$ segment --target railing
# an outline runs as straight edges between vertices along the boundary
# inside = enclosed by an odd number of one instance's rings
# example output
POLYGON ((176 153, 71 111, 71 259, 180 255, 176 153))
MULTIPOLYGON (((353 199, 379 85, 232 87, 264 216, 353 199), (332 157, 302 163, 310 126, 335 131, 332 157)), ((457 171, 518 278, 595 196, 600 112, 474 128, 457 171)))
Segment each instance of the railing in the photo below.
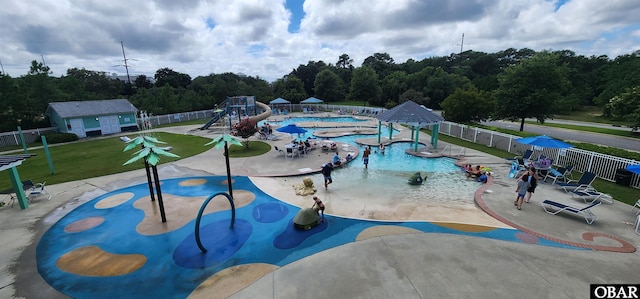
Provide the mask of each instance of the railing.
MULTIPOLYGON (((574 165, 574 170, 581 172, 587 171, 595 173, 602 179, 613 182, 616 180, 616 173, 618 169, 625 168, 629 165, 640 164, 640 162, 634 160, 573 148, 564 149, 550 148, 535 148, 534 153, 535 157, 540 155, 544 155, 552 159, 554 165, 565 166, 569 164, 574 165)), ((440 124, 439 133, 462 139, 468 141, 489 146, 518 155, 522 155, 527 149, 531 149, 531 146, 518 143, 514 140, 521 137, 512 135, 445 121, 440 124)), ((631 182, 631 186, 635 188, 640 188, 640 176, 633 174, 631 182)))
MULTIPOLYGON (((47 128, 43 128, 26 130, 21 130, 26 144, 32 144, 36 142, 41 140, 40 135, 44 133, 49 131, 53 131, 58 130, 54 127, 47 128)), ((20 136, 18 131, 13 131, 11 132, 6 132, 0 133, 0 148, 10 146, 19 146, 22 144, 20 136)))

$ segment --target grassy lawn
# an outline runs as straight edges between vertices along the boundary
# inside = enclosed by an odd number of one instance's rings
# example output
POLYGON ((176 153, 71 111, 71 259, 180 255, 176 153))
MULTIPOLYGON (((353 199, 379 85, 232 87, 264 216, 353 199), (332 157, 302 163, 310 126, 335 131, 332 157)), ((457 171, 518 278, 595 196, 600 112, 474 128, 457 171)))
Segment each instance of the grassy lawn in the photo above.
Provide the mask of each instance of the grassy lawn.
MULTIPOLYGON (((618 201, 633 205, 640 196, 640 191, 634 188, 620 185, 604 180, 598 178, 592 185, 600 192, 609 194, 618 201)), ((438 137, 439 140, 449 143, 480 151, 491 155, 503 158, 511 158, 514 156, 512 153, 483 145, 440 134, 438 137)), ((582 174, 578 172, 574 172, 573 177, 577 180, 582 174)), ((422 131, 429 133, 428 129, 422 131)))
MULTIPOLYGON (((125 145, 117 136, 111 138, 97 139, 84 142, 76 142, 49 147, 55 173, 51 175, 49 166, 43 149, 29 149, 30 154, 37 155, 25 160, 17 169, 22 180, 32 180, 36 182, 46 181, 48 185, 96 177, 144 168, 143 162, 132 163, 126 166, 121 165, 130 159, 137 150, 133 149, 123 153, 125 145)), ((183 158, 189 157, 203 152, 211 148, 211 146, 203 146, 212 139, 195 136, 158 132, 153 135, 173 148, 171 152, 183 158)), ((0 191, 11 187, 9 176, 5 175, 0 181, 0 191)), ((160 164, 177 160, 181 158, 161 157, 160 164)))
POLYGON ((602 116, 602 108, 593 106, 584 106, 582 110, 575 111, 568 115, 556 115, 555 118, 569 120, 587 122, 593 122, 597 123, 610 124, 620 126, 624 126, 628 124, 626 122, 616 121, 611 120, 606 118, 602 116))
POLYGON ((596 127, 565 124, 546 122, 543 124, 533 121, 526 121, 527 124, 532 124, 536 125, 567 129, 581 131, 591 132, 612 135, 619 136, 636 138, 640 138, 640 135, 636 134, 632 134, 630 130, 626 130, 612 129, 596 127))

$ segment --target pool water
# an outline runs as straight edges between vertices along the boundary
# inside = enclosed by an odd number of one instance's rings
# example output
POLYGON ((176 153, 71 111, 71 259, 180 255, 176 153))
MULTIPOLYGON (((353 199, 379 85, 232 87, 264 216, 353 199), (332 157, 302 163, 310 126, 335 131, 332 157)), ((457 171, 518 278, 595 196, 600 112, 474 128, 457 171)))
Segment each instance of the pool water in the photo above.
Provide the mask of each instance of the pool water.
MULTIPOLYGON (((360 153, 355 159, 344 167, 336 169, 331 175, 335 182, 330 188, 336 188, 340 185, 352 186, 356 188, 340 188, 341 196, 356 198, 375 198, 384 193, 387 197, 397 199, 398 203, 409 203, 424 202, 469 205, 473 204, 473 194, 481 184, 466 177, 459 167, 454 164, 455 160, 450 158, 425 158, 406 154, 405 150, 414 147, 414 142, 397 142, 387 145, 383 155, 376 146, 372 146, 372 152, 369 158, 369 166, 366 170, 362 159, 362 153, 365 147, 356 143, 356 139, 376 137, 378 135, 350 135, 331 139, 337 141, 347 143, 358 148, 360 153), (424 178, 425 174, 427 178, 424 184, 416 186, 407 184, 409 177, 419 171, 424 178)), ((307 121, 334 121, 335 118, 301 117, 303 118, 290 118, 277 124, 284 126, 293 123, 307 121)), ((317 174, 314 178, 315 183, 321 190, 322 184, 322 174, 317 174)), ((304 128, 309 131, 298 138, 313 137, 314 128, 304 128)), ((341 158, 345 156, 348 152, 338 149, 341 158)), ((389 131, 385 126, 382 130, 383 137, 389 131)), ((349 117, 340 117, 344 121, 357 119, 349 117)), ((330 152, 327 156, 328 163, 333 156, 330 152)), ((394 130, 394 135, 399 132, 394 130)))

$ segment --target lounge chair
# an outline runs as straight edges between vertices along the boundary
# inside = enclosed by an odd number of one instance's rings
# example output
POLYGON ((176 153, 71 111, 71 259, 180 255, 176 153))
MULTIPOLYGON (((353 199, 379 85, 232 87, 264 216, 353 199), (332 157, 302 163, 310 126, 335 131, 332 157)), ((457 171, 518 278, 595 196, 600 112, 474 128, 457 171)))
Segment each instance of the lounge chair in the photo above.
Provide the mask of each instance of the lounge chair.
POLYGON ((607 194, 599 192, 592 187, 580 187, 575 190, 569 192, 573 199, 582 199, 586 203, 591 203, 597 200, 603 201, 604 200, 612 200, 608 203, 613 203, 612 197, 607 194))
POLYGON ((552 184, 555 184, 559 180, 563 182, 565 182, 569 179, 567 178, 570 172, 571 173, 573 166, 574 165, 569 165, 566 167, 560 167, 556 169, 552 168, 547 171, 547 173, 543 179, 546 183, 547 178, 552 178, 553 180, 552 184))
POLYGON ((533 153, 533 151, 529 149, 527 149, 524 154, 520 157, 521 156, 516 156, 513 158, 508 158, 506 159, 512 161, 521 159, 525 162, 529 160, 531 157, 533 153))
POLYGON ((586 188, 591 186, 592 182, 596 179, 597 175, 591 172, 584 172, 580 178, 579 180, 568 180, 567 182, 563 183, 556 183, 555 186, 562 189, 567 192, 575 190, 579 188, 586 188))
POLYGON ((601 202, 598 200, 593 201, 591 204, 583 208, 575 207, 571 206, 561 203, 550 200, 544 200, 541 204, 544 210, 549 214, 556 215, 561 212, 566 212, 581 216, 585 218, 585 220, 588 224, 592 224, 597 218, 595 214, 590 210, 595 207, 601 205, 601 202))
POLYGON ((49 192, 45 189, 46 181, 44 182, 35 184, 28 190, 26 190, 28 199, 31 201, 36 198, 44 196, 43 197, 47 198, 47 200, 51 200, 52 196, 49 192))

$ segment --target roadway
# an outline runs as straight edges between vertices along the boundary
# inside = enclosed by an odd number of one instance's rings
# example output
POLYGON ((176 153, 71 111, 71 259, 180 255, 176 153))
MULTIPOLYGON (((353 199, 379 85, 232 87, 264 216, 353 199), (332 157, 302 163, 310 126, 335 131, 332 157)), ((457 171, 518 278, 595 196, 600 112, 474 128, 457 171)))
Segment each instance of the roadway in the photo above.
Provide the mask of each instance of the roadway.
MULTIPOLYGON (((597 133, 574 130, 525 123, 524 131, 530 133, 549 136, 569 142, 573 141, 578 142, 595 144, 623 149, 631 151, 640 151, 640 139, 636 138, 619 136, 597 133)), ((616 127, 604 124, 561 120, 545 120, 549 123, 558 123, 585 126, 597 127, 630 131, 630 128, 616 127)), ((488 121, 481 124, 485 125, 519 131, 520 122, 500 121, 488 121)))

